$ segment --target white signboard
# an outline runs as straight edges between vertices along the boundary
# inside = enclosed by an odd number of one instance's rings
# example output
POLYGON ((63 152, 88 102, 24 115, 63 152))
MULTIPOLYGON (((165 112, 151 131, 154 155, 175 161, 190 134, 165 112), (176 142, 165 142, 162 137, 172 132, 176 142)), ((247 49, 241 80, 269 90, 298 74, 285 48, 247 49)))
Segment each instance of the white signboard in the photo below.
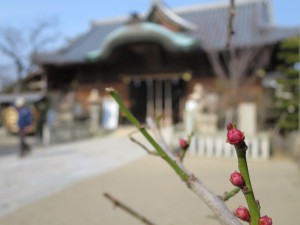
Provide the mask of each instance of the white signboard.
POLYGON ((243 131, 246 136, 252 136, 256 134, 257 124, 257 109, 255 104, 250 102, 245 102, 238 105, 238 128, 242 131, 243 131))
POLYGON ((104 129, 112 130, 117 128, 118 127, 119 117, 119 106, 115 101, 113 98, 107 97, 109 98, 103 98, 102 107, 102 125, 104 129))

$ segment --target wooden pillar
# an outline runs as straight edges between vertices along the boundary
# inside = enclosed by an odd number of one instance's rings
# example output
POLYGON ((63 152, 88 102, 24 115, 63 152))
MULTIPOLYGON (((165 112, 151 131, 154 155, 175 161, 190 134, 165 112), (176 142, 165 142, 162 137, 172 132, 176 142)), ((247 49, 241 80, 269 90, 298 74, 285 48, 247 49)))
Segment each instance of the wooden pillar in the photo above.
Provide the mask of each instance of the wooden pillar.
POLYGON ((155 116, 158 116, 163 114, 163 107, 162 90, 162 81, 160 80, 156 80, 155 85, 155 116))
POLYGON ((147 94, 147 117, 154 117, 155 112, 154 103, 154 95, 153 80, 146 80, 147 94))
POLYGON ((164 82, 165 86, 165 91, 164 96, 165 96, 164 100, 165 106, 165 120, 166 124, 172 124, 172 82, 171 80, 167 80, 164 82))

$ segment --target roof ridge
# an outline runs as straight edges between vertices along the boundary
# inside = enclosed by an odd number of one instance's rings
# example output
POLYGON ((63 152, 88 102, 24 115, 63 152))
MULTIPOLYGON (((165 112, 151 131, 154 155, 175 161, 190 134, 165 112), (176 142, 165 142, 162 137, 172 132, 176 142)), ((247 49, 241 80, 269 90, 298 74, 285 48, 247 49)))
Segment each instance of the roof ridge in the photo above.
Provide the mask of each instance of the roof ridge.
POLYGON ((189 21, 183 18, 179 15, 172 9, 165 4, 160 1, 158 1, 156 0, 156 6, 162 10, 162 12, 166 14, 169 18, 182 26, 183 26, 191 30, 196 30, 199 28, 196 25, 189 21))
MULTIPOLYGON (((228 1, 222 0, 224 1, 209 3, 204 3, 194 4, 187 6, 183 6, 176 8, 170 8, 169 10, 173 11, 175 13, 182 13, 194 11, 212 9, 227 7, 229 6, 228 1)), ((112 17, 100 19, 96 19, 91 21, 91 26, 108 25, 115 24, 126 21, 127 18, 128 20, 128 15, 121 15, 123 16, 112 17)), ((237 0, 235 5, 241 5, 251 3, 266 1, 264 0, 237 0)), ((146 13, 140 13, 138 14, 144 17, 146 13)), ((156 3, 159 4, 163 4, 160 2, 156 3)))
MULTIPOLYGON (((187 6, 184 6, 171 9, 176 13, 183 13, 196 11, 203 10, 215 9, 222 8, 228 8, 229 6, 229 5, 228 1, 226 1, 222 0, 224 1, 215 2, 211 2, 195 4, 187 6)), ((266 1, 264 0, 239 0, 235 2, 236 6, 252 3, 256 3, 266 1)))
POLYGON ((112 17, 108 18, 92 20, 91 23, 92 26, 106 25, 117 24, 121 22, 127 21, 125 20, 128 19, 128 15, 124 15, 122 16, 112 17))

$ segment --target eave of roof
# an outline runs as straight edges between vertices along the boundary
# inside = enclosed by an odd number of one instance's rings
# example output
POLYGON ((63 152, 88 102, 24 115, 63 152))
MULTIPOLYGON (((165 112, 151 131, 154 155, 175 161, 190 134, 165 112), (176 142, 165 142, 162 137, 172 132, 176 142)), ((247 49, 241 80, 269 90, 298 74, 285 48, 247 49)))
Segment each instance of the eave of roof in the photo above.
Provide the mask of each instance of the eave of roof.
POLYGON ((109 34, 105 40, 104 39, 103 45, 96 50, 88 53, 88 58, 91 60, 95 60, 104 59, 108 57, 115 48, 121 45, 129 43, 142 42, 155 42, 159 43, 169 51, 172 52, 180 51, 184 52, 189 51, 198 47, 198 41, 193 38, 185 36, 185 35, 171 31, 161 26, 154 23, 145 22, 141 23, 124 26, 118 28, 109 34))
POLYGON ((0 94, 0 104, 6 103, 13 104, 17 98, 21 97, 25 99, 26 102, 35 102, 39 101, 45 97, 45 93, 35 92, 30 92, 32 93, 28 93, 10 94, 0 94))

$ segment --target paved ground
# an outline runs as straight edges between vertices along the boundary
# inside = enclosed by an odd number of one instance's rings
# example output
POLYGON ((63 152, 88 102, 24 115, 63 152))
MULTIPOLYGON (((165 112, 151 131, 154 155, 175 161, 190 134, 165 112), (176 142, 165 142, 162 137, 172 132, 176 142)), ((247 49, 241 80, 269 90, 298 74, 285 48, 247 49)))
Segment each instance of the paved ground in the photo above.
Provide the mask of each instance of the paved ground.
POLYGON ((141 156, 145 153, 139 150, 138 147, 131 143, 125 135, 120 135, 120 131, 103 138, 95 138, 87 140, 47 147, 33 147, 32 153, 24 158, 18 158, 17 145, 15 137, 9 137, 1 147, 1 152, 5 152, 0 159, 0 215, 3 215, 23 205, 50 194, 58 191, 82 179, 104 173, 123 165, 141 156), (131 147, 126 149, 122 148, 124 144, 131 147), (9 148, 4 147, 9 146, 9 148))
MULTIPOLYGON (((44 149, 38 149, 29 157, 22 160, 13 155, 0 158, 0 200, 2 217, 0 219, 0 225, 55 225, 70 224, 75 225, 90 224, 117 225, 121 224, 140 225, 142 224, 119 209, 115 210, 102 196, 103 192, 108 192, 126 203, 152 220, 157 224, 168 225, 194 225, 198 224, 209 225, 214 225, 218 224, 207 207, 196 197, 185 186, 170 168, 157 157, 147 156, 143 151, 128 140, 123 131, 120 131, 111 136, 105 138, 88 140, 44 149)), ((275 224, 299 224, 300 192, 300 174, 296 165, 288 159, 274 159, 269 161, 250 161, 249 163, 256 196, 260 201, 262 206, 262 214, 269 214, 273 219, 275 224)), ((229 174, 236 169, 236 161, 232 159, 221 159, 193 157, 187 157, 185 165, 205 182, 214 191, 220 194, 232 188, 228 180, 229 174)), ((245 205, 244 199, 239 195, 227 203, 232 210, 239 205, 245 205)))

